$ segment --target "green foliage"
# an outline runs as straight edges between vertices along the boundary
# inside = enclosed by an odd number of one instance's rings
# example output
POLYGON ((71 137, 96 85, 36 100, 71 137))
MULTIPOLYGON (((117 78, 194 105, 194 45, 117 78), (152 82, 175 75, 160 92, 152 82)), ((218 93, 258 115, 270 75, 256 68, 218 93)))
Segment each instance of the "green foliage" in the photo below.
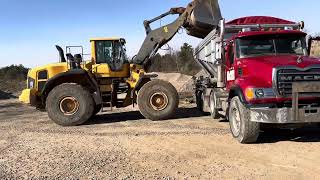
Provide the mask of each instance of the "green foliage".
POLYGON ((200 67, 195 60, 193 56, 193 54, 194 50, 190 44, 184 43, 181 47, 179 51, 170 54, 166 54, 162 56, 158 54, 152 58, 151 63, 151 65, 149 69, 149 72, 178 72, 184 74, 190 75, 194 75, 198 73, 201 69, 200 67))
POLYGON ((28 68, 26 68, 22 65, 21 64, 19 65, 13 65, 1 68, 0 69, 0 79, 5 80, 17 80, 17 79, 21 80, 25 80, 27 78, 28 68))
POLYGON ((318 42, 316 42, 312 44, 311 53, 311 55, 316 57, 320 57, 320 43, 318 42))

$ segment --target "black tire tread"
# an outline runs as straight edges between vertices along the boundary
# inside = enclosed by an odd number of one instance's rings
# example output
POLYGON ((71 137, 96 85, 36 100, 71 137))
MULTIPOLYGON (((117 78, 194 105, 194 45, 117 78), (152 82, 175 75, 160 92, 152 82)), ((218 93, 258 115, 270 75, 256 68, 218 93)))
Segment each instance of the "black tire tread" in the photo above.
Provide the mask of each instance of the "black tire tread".
POLYGON ((91 95, 87 89, 80 85, 75 83, 66 83, 59 85, 52 90, 50 92, 47 98, 46 105, 46 109, 48 113, 49 118, 55 122, 57 124, 63 126, 75 126, 80 125, 84 123, 91 118, 91 117, 93 113, 95 104, 93 99, 91 95), (70 92, 70 94, 71 94, 75 92, 81 94, 81 99, 82 97, 86 108, 84 108, 84 114, 79 117, 72 117, 72 121, 68 121, 65 119, 61 118, 59 117, 62 117, 57 114, 62 112, 58 111, 60 112, 54 112, 55 110, 54 109, 50 109, 51 106, 55 106, 52 104, 57 97, 60 93, 64 93, 66 92, 70 92))
MULTIPOLYGON (((215 119, 215 120, 220 118, 219 110, 215 108, 213 113, 210 106, 210 113, 212 118, 215 119)), ((212 96, 212 93, 210 96, 210 102, 209 103, 211 107, 211 103, 212 99, 211 100, 212 96)))
POLYGON ((150 81, 144 85, 142 87, 139 91, 137 100, 140 112, 145 118, 155 121, 161 120, 165 120, 171 118, 177 110, 178 109, 179 101, 179 96, 177 91, 173 85, 168 82, 161 80, 154 80, 150 81), (162 112, 156 112, 148 107, 149 102, 148 101, 148 95, 152 93, 152 92, 155 87, 157 87, 157 89, 162 89, 160 88, 166 89, 169 94, 169 106, 167 110, 162 112))
POLYGON ((233 136, 238 139, 239 142, 244 144, 255 143, 257 140, 259 136, 260 130, 260 123, 256 122, 252 122, 250 119, 250 110, 243 105, 240 100, 239 97, 235 97, 230 101, 236 101, 236 103, 238 106, 240 112, 241 122, 242 123, 244 123, 244 128, 242 128, 242 124, 240 130, 240 135, 237 137, 233 136))

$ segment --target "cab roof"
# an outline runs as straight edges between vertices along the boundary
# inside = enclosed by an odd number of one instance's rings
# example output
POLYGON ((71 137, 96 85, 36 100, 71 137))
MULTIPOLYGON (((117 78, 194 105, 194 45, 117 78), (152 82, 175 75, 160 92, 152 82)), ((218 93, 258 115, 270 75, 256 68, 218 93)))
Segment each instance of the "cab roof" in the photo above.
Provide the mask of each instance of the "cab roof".
POLYGON ((243 17, 236 19, 233 20, 226 23, 228 25, 245 25, 262 24, 286 24, 290 25, 291 24, 295 24, 295 22, 290 21, 279 18, 268 16, 246 16, 248 17, 243 17))
POLYGON ((115 41, 120 40, 125 38, 113 37, 107 37, 105 38, 91 38, 90 41, 109 41, 107 40, 111 41, 115 41))
POLYGON ((237 37, 235 38, 239 38, 251 36, 268 35, 286 34, 291 35, 289 34, 293 35, 294 34, 303 36, 304 35, 305 37, 306 33, 303 32, 298 30, 280 30, 278 31, 253 31, 241 32, 235 36, 237 37))

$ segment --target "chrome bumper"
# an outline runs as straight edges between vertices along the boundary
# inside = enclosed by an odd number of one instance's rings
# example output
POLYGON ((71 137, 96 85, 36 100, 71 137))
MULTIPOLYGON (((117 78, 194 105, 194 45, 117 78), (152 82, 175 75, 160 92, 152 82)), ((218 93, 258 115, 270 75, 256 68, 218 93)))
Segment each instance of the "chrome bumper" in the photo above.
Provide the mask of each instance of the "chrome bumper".
POLYGON ((320 108, 312 108, 298 109, 299 117, 300 118, 295 118, 293 108, 251 108, 251 121, 263 123, 287 124, 292 123, 305 123, 320 122, 320 108))
POLYGON ((301 93, 316 93, 319 97, 320 91, 320 82, 301 82, 297 83, 292 83, 292 108, 250 108, 251 121, 265 123, 275 123, 279 124, 296 123, 305 123, 320 122, 320 107, 311 107, 299 108, 299 97, 301 93))

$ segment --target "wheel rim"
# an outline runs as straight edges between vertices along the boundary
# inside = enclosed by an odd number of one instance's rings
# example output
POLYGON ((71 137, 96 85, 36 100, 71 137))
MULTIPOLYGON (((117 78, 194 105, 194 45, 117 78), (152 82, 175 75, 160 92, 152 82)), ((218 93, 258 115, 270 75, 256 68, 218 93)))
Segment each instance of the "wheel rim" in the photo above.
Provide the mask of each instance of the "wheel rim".
POLYGON ((160 111, 165 109, 168 105, 168 98, 166 94, 162 93, 154 93, 151 97, 150 99, 150 103, 153 109, 157 111, 160 111))
POLYGON ((60 106, 59 104, 60 110, 64 115, 69 115, 67 116, 73 115, 78 111, 79 107, 79 102, 73 97, 67 97, 63 98, 60 102, 60 106))
POLYGON ((230 122, 231 122, 231 126, 233 133, 235 136, 239 136, 240 132, 241 120, 239 109, 235 106, 235 103, 234 106, 230 109, 231 113, 230 122))

